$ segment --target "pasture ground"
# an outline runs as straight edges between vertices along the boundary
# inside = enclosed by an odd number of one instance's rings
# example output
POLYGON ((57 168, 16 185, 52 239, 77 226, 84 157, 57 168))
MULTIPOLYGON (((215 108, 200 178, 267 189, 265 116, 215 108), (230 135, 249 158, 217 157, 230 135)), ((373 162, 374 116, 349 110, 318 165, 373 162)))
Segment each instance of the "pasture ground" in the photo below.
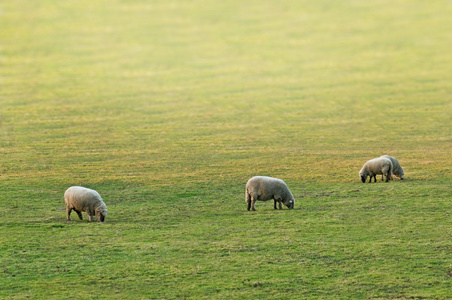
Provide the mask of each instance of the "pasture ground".
POLYGON ((444 299, 452 297, 451 140, 452 3, 443 1, 243 1, 163 0, 35 1, 2 1, 0 8, 0 298, 7 298, 202 299, 324 299, 389 298, 444 299), (257 174, 283 178, 296 197, 295 210, 274 211, 272 202, 257 203, 255 212, 246 211, 244 188, 247 179, 257 174), (110 210, 105 224, 77 220, 66 222, 63 193, 71 184, 97 189, 110 210), (363 185, 357 175, 364 161, 387 153, 398 158, 405 170, 407 180, 363 185))

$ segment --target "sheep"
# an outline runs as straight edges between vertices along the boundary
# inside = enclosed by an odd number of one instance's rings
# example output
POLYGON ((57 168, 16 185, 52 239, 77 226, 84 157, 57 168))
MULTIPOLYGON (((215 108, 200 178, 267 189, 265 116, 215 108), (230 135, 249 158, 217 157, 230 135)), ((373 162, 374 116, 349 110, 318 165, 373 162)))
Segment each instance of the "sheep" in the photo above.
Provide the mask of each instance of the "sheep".
POLYGON ((89 221, 92 222, 93 220, 93 215, 95 215, 98 221, 103 222, 105 221, 105 218, 108 212, 107 208, 101 197, 97 191, 91 189, 78 186, 72 186, 65 191, 64 196, 66 206, 67 218, 68 221, 71 221, 70 216, 72 209, 77 213, 80 220, 83 220, 81 211, 83 211, 87 213, 89 217, 89 221))
POLYGON ((290 209, 294 208, 295 199, 284 181, 280 179, 264 176, 255 176, 248 180, 246 185, 245 200, 248 206, 247 205, 248 212, 251 208, 255 212, 255 203, 257 200, 262 201, 266 201, 274 198, 274 209, 278 209, 277 208, 276 204, 279 203, 279 210, 283 209, 281 203, 282 203, 290 209))
POLYGON ((364 184, 368 176, 370 176, 369 184, 372 180, 372 177, 374 177, 374 182, 376 182, 376 175, 381 174, 386 176, 386 183, 392 178, 391 174, 393 167, 391 160, 387 158, 383 157, 372 159, 366 162, 362 168, 359 173, 360 179, 364 184))
MULTIPOLYGON (((393 167, 392 174, 396 176, 402 180, 404 179, 405 172, 396 158, 388 155, 384 155, 380 157, 384 157, 390 159, 393 165, 393 167)), ((382 176, 382 181, 383 179, 383 174, 382 176)), ((392 177, 391 179, 393 179, 392 177)))

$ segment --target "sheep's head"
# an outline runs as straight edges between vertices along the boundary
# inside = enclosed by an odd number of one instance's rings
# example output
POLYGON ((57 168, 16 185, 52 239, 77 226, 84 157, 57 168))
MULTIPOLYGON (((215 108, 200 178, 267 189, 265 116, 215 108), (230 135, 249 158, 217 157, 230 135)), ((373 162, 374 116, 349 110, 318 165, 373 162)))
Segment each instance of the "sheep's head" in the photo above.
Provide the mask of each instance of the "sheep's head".
POLYGON ((367 178, 367 173, 368 172, 364 171, 364 166, 359 172, 359 177, 362 182, 365 183, 365 182, 367 178))
POLYGON ((107 216, 108 210, 106 209, 107 208, 102 206, 97 208, 96 207, 95 214, 96 218, 101 222, 104 222, 105 220, 106 214, 107 216))
POLYGON ((365 183, 367 178, 367 176, 365 176, 361 174, 360 173, 360 178, 363 183, 365 183))
POLYGON ((293 199, 288 199, 290 200, 286 200, 284 203, 284 205, 288 207, 289 209, 293 209, 294 208, 294 204, 295 200, 293 199))

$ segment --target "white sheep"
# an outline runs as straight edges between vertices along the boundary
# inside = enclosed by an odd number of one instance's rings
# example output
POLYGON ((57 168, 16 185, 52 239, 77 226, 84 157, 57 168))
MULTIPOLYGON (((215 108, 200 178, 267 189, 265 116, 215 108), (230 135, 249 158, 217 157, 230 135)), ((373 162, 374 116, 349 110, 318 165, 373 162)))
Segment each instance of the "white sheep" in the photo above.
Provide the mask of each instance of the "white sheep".
MULTIPOLYGON (((405 173, 398 160, 394 157, 388 155, 384 155, 380 157, 384 157, 390 159, 393 165, 393 167, 392 174, 403 180, 404 178, 405 173)), ((383 174, 382 176, 382 181, 383 179, 383 174)))
POLYGON ((108 212, 107 208, 101 197, 97 191, 91 189, 78 186, 72 186, 65 191, 64 196, 66 206, 67 218, 68 221, 71 221, 70 216, 72 209, 78 214, 80 220, 83 220, 81 211, 83 211, 87 213, 89 217, 89 222, 93 221, 93 216, 94 214, 99 222, 104 222, 106 216, 108 212))
POLYGON ((248 205, 248 212, 251 208, 255 212, 255 202, 259 200, 260 201, 266 201, 274 198, 274 209, 277 209, 276 203, 279 202, 279 209, 283 209, 282 208, 281 202, 290 209, 293 209, 295 201, 294 197, 284 181, 280 179, 264 176, 255 176, 248 180, 246 187, 246 192, 245 201, 248 205))
POLYGON ((381 174, 386 176, 386 183, 392 178, 391 174, 393 167, 391 160, 387 158, 383 157, 378 158, 372 159, 366 162, 362 168, 359 173, 360 178, 363 183, 365 182, 368 176, 370 176, 369 184, 372 180, 372 177, 374 177, 374 182, 376 182, 376 175, 381 174))

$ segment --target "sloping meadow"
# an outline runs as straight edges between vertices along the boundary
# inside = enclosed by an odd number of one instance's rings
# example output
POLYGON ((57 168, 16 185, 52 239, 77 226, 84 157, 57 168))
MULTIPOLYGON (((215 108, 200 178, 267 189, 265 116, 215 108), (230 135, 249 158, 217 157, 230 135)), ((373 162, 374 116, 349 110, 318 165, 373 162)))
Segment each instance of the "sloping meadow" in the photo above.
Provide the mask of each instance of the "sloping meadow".
POLYGON ((451 169, 451 35, 451 4, 394 1, 332 3, 328 1, 186 1, 47 1, 20 1, 0 4, 0 213, 0 296, 15 298, 62 298, 76 294, 82 298, 196 299, 253 298, 450 298, 452 273, 451 169), (245 182, 255 174, 283 178, 296 198, 295 209, 274 210, 272 201, 256 203, 256 213, 245 210, 245 182), (79 221, 74 214, 67 223, 63 193, 71 185, 81 185, 99 191, 109 210, 105 224, 79 221), (366 160, 385 154, 396 156, 404 168, 406 179, 362 184, 357 174, 366 160))

